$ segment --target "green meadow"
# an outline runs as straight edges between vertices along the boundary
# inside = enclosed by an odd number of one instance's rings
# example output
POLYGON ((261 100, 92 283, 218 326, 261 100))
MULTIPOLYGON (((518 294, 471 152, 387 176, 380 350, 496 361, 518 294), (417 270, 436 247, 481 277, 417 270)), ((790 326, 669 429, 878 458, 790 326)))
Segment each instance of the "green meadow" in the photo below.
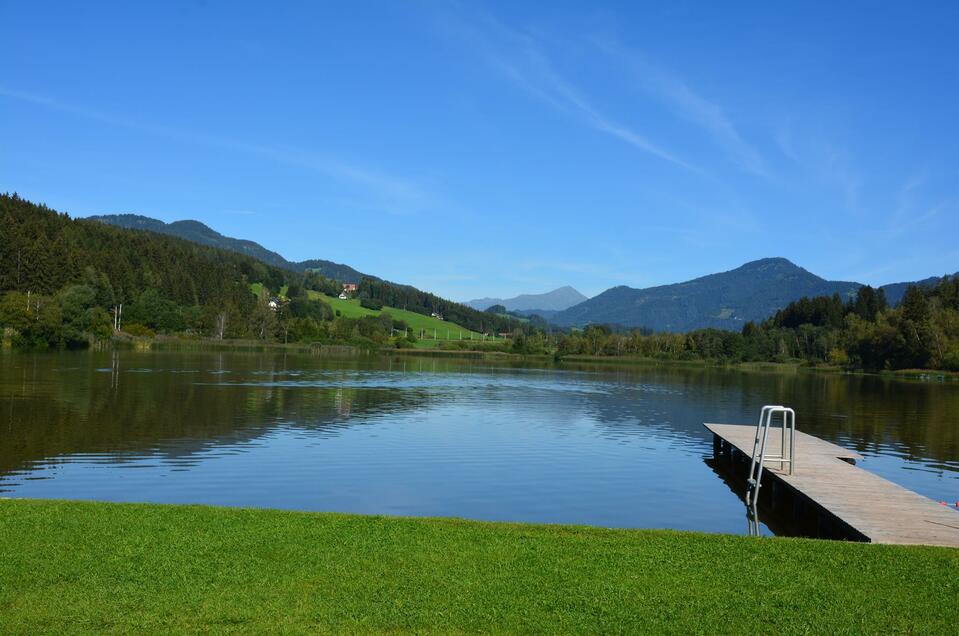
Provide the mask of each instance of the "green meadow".
POLYGON ((344 300, 336 297, 330 297, 315 291, 308 291, 309 296, 327 303, 335 311, 339 311, 342 316, 356 318, 368 315, 378 315, 384 312, 388 313, 395 319, 404 321, 418 337, 422 329, 427 334, 416 343, 418 347, 434 347, 440 342, 448 340, 483 340, 483 334, 466 329, 453 323, 410 311, 392 307, 385 307, 381 310, 374 310, 362 307, 359 300, 354 298, 344 300))

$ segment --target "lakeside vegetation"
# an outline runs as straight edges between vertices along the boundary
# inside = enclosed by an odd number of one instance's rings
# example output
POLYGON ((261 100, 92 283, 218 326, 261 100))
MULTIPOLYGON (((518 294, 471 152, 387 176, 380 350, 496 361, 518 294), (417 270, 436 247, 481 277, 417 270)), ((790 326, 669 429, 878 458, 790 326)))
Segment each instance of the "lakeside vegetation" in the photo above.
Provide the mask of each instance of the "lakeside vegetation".
POLYGON ((648 530, 611 530, 592 528, 180 506, 17 500, 0 502, 0 630, 5 633, 161 631, 554 632, 949 633, 959 620, 956 603, 959 549, 870 545, 800 539, 770 539, 648 530))

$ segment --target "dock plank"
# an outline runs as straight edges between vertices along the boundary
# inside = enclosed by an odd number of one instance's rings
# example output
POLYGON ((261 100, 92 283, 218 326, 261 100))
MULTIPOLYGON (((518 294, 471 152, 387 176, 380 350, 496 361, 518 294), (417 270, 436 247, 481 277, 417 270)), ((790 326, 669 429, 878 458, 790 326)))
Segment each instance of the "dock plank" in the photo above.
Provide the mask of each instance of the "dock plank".
MULTIPOLYGON (((920 544, 959 547, 959 512, 843 460, 860 460, 862 456, 839 446, 797 430, 795 452, 796 464, 793 474, 781 469, 778 462, 766 462, 765 473, 795 490, 875 543, 906 544, 920 544)), ((716 424, 706 423, 704 427, 750 459, 756 430, 755 425, 716 424)), ((778 454, 782 443, 778 431, 770 430, 767 454, 778 454)))

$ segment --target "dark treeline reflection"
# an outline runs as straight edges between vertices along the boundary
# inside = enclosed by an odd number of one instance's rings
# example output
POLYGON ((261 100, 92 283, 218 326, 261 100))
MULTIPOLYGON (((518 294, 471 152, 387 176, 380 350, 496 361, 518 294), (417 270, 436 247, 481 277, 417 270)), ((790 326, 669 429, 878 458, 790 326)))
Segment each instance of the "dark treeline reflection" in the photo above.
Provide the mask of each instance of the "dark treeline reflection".
MULTIPOLYGON (((860 451, 876 453, 893 448, 909 459, 938 461, 959 471, 959 385, 953 382, 925 382, 868 375, 855 375, 792 370, 748 371, 707 367, 608 365, 564 365, 564 369, 593 373, 626 385, 639 383, 663 389, 642 395, 643 401, 657 405, 662 417, 659 423, 692 436, 707 438, 702 422, 754 423, 762 405, 776 403, 789 405, 797 410, 801 430, 860 451)), ((611 427, 631 422, 637 411, 635 402, 627 397, 623 401, 597 400, 595 406, 599 423, 611 427)))
POLYGON ((225 441, 234 444, 254 439, 279 425, 335 434, 337 427, 369 420, 352 416, 417 408, 429 398, 425 393, 414 391, 381 391, 338 385, 337 377, 352 373, 360 363, 336 360, 330 367, 329 386, 311 386, 309 391, 296 386, 282 386, 284 380, 292 380, 285 355, 200 354, 140 354, 126 353, 0 354, 0 427, 4 440, 0 448, 0 473, 20 469, 39 459, 82 453, 113 453, 113 460, 122 460, 124 454, 150 452, 169 458, 181 458, 225 441))
POLYGON ((276 354, 122 352, 35 353, 0 353, 0 475, 29 470, 36 461, 90 454, 114 463, 145 454, 185 462, 210 447, 254 441, 278 429, 301 431, 312 436, 338 435, 349 427, 371 426, 404 416, 429 417, 431 408, 457 406, 467 422, 474 414, 549 428, 557 435, 567 435, 576 426, 588 421, 590 434, 610 439, 653 435, 709 450, 703 421, 753 423, 762 404, 781 403, 796 408, 800 429, 867 454, 894 458, 913 463, 931 471, 959 472, 959 385, 797 371, 765 372, 667 366, 539 365, 411 357, 338 360, 276 354))

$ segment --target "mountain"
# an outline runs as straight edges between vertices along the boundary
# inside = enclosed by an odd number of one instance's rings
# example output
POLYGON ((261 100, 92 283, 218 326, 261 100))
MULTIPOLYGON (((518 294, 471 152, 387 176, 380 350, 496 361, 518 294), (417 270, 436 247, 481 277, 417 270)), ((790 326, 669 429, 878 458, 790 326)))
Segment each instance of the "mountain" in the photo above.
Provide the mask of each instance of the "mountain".
POLYGON ((546 293, 538 294, 523 294, 509 299, 487 298, 472 300, 464 304, 479 310, 485 310, 494 305, 503 305, 509 311, 535 312, 535 310, 544 310, 550 312, 561 311, 585 301, 587 297, 570 286, 564 286, 546 293))
POLYGON ((349 266, 325 260, 315 259, 299 262, 293 262, 253 241, 233 238, 222 235, 201 222, 194 220, 185 220, 168 223, 148 217, 134 214, 92 216, 87 218, 106 224, 129 229, 145 230, 177 237, 196 243, 224 249, 250 256, 269 265, 300 273, 308 270, 315 271, 326 277, 343 282, 358 283, 365 275, 349 266))
MULTIPOLYGON (((548 317, 549 322, 562 327, 580 327, 589 324, 616 324, 628 327, 645 327, 658 331, 682 332, 711 327, 739 331, 746 322, 764 320, 789 303, 800 298, 838 294, 845 299, 853 297, 862 285, 856 282, 844 281, 829 281, 815 275, 784 258, 767 258, 747 263, 733 270, 709 275, 682 283, 639 289, 622 286, 612 288, 593 298, 548 317)), ((931 277, 920 281, 895 283, 882 286, 890 305, 897 305, 910 285, 930 287, 941 281, 940 277, 931 277)))
POLYGON ((920 281, 910 282, 903 282, 888 284, 881 286, 884 291, 888 303, 892 306, 898 305, 909 286, 918 286, 928 288, 932 288, 943 279, 940 277, 931 277, 920 281))
POLYGON ((713 274, 682 283, 639 289, 623 286, 615 287, 553 316, 551 322, 560 326, 582 326, 592 323, 619 324, 628 327, 646 327, 658 331, 683 332, 700 328, 712 327, 739 331, 745 322, 765 319, 790 302, 801 297, 839 294, 845 298, 853 296, 861 285, 854 282, 825 280, 783 258, 767 258, 748 263, 728 272, 713 274))

